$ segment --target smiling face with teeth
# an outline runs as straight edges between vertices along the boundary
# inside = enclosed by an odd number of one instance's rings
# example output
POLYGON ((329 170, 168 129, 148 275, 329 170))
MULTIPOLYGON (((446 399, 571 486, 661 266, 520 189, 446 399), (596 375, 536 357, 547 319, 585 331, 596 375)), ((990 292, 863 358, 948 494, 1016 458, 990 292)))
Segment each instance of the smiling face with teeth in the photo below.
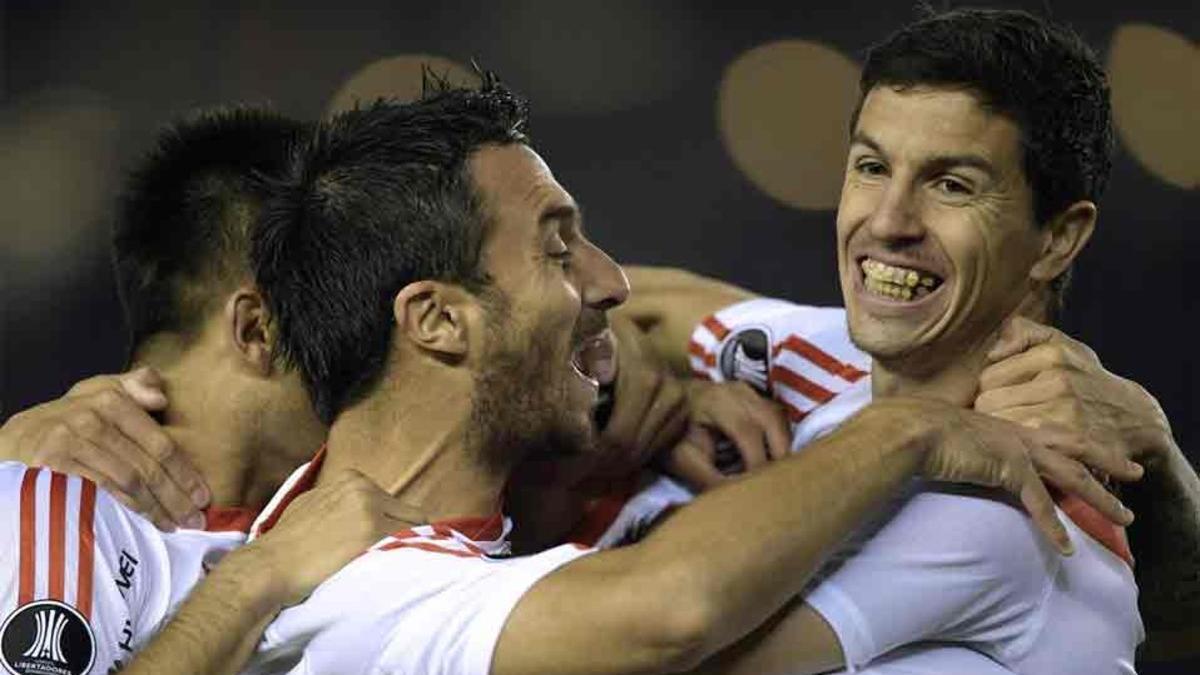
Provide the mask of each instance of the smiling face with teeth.
POLYGON ((989 112, 972 93, 956 88, 878 86, 866 95, 852 137, 837 220, 839 269, 851 334, 856 343, 883 363, 933 370, 985 345, 1004 319, 1052 277, 1040 262, 1049 241, 1046 231, 1034 226, 1032 192, 1023 172, 1019 128, 1010 118, 989 112))

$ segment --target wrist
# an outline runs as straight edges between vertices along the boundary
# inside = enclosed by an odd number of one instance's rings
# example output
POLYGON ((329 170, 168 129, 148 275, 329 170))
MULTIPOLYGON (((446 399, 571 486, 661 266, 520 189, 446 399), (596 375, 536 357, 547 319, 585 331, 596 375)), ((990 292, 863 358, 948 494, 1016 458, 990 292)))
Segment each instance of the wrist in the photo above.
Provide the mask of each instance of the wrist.
POLYGON ((881 399, 864 409, 858 418, 877 429, 880 436, 889 440, 880 445, 878 449, 888 459, 898 460, 914 473, 921 471, 926 465, 947 428, 957 423, 955 416, 959 411, 939 403, 917 399, 893 397, 881 399))
POLYGON ((230 587, 222 592, 231 594, 238 602, 238 606, 250 608, 259 614, 274 614, 289 604, 292 593, 283 569, 269 552, 252 543, 225 556, 209 576, 209 584, 230 587))

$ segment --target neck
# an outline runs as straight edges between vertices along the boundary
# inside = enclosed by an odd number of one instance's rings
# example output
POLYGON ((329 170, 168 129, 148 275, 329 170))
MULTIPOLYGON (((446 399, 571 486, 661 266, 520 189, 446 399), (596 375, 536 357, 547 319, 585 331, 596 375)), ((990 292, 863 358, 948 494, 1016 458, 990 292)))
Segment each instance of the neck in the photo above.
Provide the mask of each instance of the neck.
MULTIPOLYGON (((972 407, 978 392, 980 374, 989 364, 986 355, 995 342, 1000 330, 1000 326, 966 348, 941 348, 940 353, 931 348, 918 355, 905 355, 893 359, 874 358, 872 368, 872 391, 874 397, 905 396, 937 400, 965 407, 972 407), (950 354, 943 364, 930 366, 930 355, 936 358, 942 354, 950 354)), ((1031 293, 1024 298, 1012 314, 1045 323, 1047 318, 1046 301, 1038 294, 1031 293)))
POLYGON ((939 400, 963 407, 971 407, 978 390, 979 376, 986 364, 985 350, 974 350, 957 358, 945 367, 931 370, 921 370, 906 368, 902 358, 892 361, 875 359, 872 366, 872 389, 874 397, 903 396, 939 400))
POLYGON ((259 412, 253 403, 256 397, 243 395, 244 385, 235 385, 228 370, 198 355, 179 352, 174 348, 166 349, 161 341, 152 349, 140 351, 133 366, 154 366, 162 376, 169 403, 161 417, 164 431, 203 477, 211 493, 211 506, 261 509, 294 467, 281 460, 260 431, 259 412))
MULTIPOLYGON (((471 403, 469 387, 457 387, 445 386, 422 388, 418 395, 404 395, 399 387, 383 384, 368 398, 342 412, 330 431, 325 463, 318 478, 318 484, 331 480, 342 470, 352 469, 371 477, 381 488, 422 513, 431 522, 450 518, 492 515, 500 509, 502 493, 509 471, 486 466, 468 446, 471 403)), ((403 377, 409 382, 422 380, 403 377)))

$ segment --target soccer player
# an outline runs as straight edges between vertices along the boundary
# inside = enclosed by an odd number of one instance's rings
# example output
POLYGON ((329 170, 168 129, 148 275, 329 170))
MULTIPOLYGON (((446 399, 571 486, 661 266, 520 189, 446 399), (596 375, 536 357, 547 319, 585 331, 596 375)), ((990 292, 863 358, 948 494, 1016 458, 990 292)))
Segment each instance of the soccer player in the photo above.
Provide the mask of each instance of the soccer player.
MULTIPOLYGON (((1110 164, 1112 135, 1106 78, 1094 55, 1071 32, 1017 11, 957 10, 908 25, 871 50, 864 66, 837 222, 839 267, 846 310, 815 308, 751 297, 739 289, 670 271, 630 270, 636 296, 629 310, 638 323, 657 326, 657 339, 675 360, 707 379, 744 381, 787 405, 798 450, 820 438, 872 402, 907 395, 935 398, 1019 421, 1045 424, 1074 414, 1062 399, 1100 365, 1087 348, 1038 323, 1053 320, 1070 266, 1091 235, 1110 164)), ((921 640, 962 641, 1018 673, 1133 672, 1134 649, 1143 636, 1130 553, 1123 531, 1099 522, 1071 499, 1061 505, 1078 524, 1071 527, 1077 554, 1066 559, 1049 555, 1032 536, 1023 515, 986 493, 928 485, 888 510, 889 520, 841 553, 838 564, 804 599, 837 633, 828 653, 841 652, 848 666, 860 667, 896 647, 921 640)), ((1159 625, 1195 609, 1200 487, 1154 401, 1132 383, 1109 379, 1087 396, 1091 404, 1141 411, 1135 418, 1116 415, 1087 441, 1136 454, 1168 505, 1146 506, 1148 525, 1169 533, 1174 556, 1163 556, 1164 543, 1141 541, 1150 567, 1137 566, 1150 589, 1173 587, 1183 591, 1173 598, 1156 590, 1142 604, 1159 625)), ((806 656, 784 621, 761 650, 737 654, 746 673, 806 656)), ((693 446, 691 452, 709 458, 712 448, 693 446)))
POLYGON ((364 477, 346 472, 306 500, 284 531, 236 554, 256 513, 301 458, 296 449, 316 447, 326 431, 309 406, 299 375, 273 361, 265 304, 249 282, 247 232, 259 208, 263 177, 277 173, 302 125, 264 111, 241 109, 206 114, 167 130, 131 180, 124 197, 114 247, 119 286, 132 331, 135 364, 153 365, 162 373, 160 382, 141 370, 129 378, 129 396, 105 382, 86 383, 66 399, 12 420, 5 432, 35 434, 34 443, 81 442, 91 448, 60 468, 98 481, 14 462, 0 463, 0 570, 6 577, 0 597, 0 661, 8 673, 81 673, 120 669, 212 567, 226 559, 208 582, 255 593, 254 611, 266 617, 304 596, 318 581, 384 534, 416 518, 364 477), (161 408, 163 429, 145 415, 137 404, 161 408), (63 424, 36 434, 47 416, 63 424), (305 566, 291 565, 292 555, 304 556, 305 566), (169 406, 161 398, 160 387, 171 393, 169 406), (151 521, 133 511, 134 505, 147 511, 151 521))
MULTIPOLYGON (((696 500, 636 545, 596 554, 569 544, 527 557, 508 558, 499 498, 513 468, 532 453, 587 452, 596 387, 578 354, 604 326, 603 312, 623 302, 627 288, 621 270, 583 235, 576 206, 523 137, 523 103, 490 79, 481 90, 449 90, 413 105, 378 105, 322 125, 267 211, 253 247, 256 277, 278 322, 282 357, 300 368, 322 418, 333 422, 325 449, 286 483, 254 526, 255 535, 268 534, 289 503, 342 468, 357 468, 430 515, 434 523, 394 534, 341 570, 299 606, 286 610, 268 627, 250 671, 344 672, 371 669, 414 672, 664 672, 694 665, 761 623, 797 595, 822 559, 842 537, 918 472, 1002 486, 1020 497, 1059 547, 1067 541, 1029 456, 1046 456, 1045 434, 940 403, 898 397, 881 403, 803 453, 696 500)), ((1071 459, 1045 469, 1119 520, 1117 503, 1071 459)), ((173 622, 200 640, 221 626, 187 620, 203 614, 197 594, 173 622)), ((169 653, 155 648, 180 635, 168 629, 142 656, 149 661, 169 653)))

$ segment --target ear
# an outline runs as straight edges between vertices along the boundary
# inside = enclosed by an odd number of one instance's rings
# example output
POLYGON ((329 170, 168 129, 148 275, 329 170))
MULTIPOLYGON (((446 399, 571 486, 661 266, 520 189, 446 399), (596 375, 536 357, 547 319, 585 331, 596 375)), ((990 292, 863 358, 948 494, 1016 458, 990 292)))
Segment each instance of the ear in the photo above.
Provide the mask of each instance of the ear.
POLYGON ((423 350, 456 360, 463 358, 469 350, 469 318, 474 312, 475 304, 471 295, 458 286, 435 281, 424 280, 407 285, 398 292, 393 302, 393 313, 396 324, 397 339, 404 339, 423 350))
POLYGON ((264 298, 253 286, 246 285, 238 288, 228 297, 223 310, 224 324, 229 332, 230 341, 240 365, 257 376, 266 377, 272 374, 274 365, 271 335, 270 314, 264 298))
POLYGON ((1030 276, 1034 281, 1048 283, 1062 274, 1070 267, 1093 233, 1097 216, 1097 206, 1091 201, 1080 201, 1072 204, 1045 226, 1042 253, 1031 269, 1030 276))

